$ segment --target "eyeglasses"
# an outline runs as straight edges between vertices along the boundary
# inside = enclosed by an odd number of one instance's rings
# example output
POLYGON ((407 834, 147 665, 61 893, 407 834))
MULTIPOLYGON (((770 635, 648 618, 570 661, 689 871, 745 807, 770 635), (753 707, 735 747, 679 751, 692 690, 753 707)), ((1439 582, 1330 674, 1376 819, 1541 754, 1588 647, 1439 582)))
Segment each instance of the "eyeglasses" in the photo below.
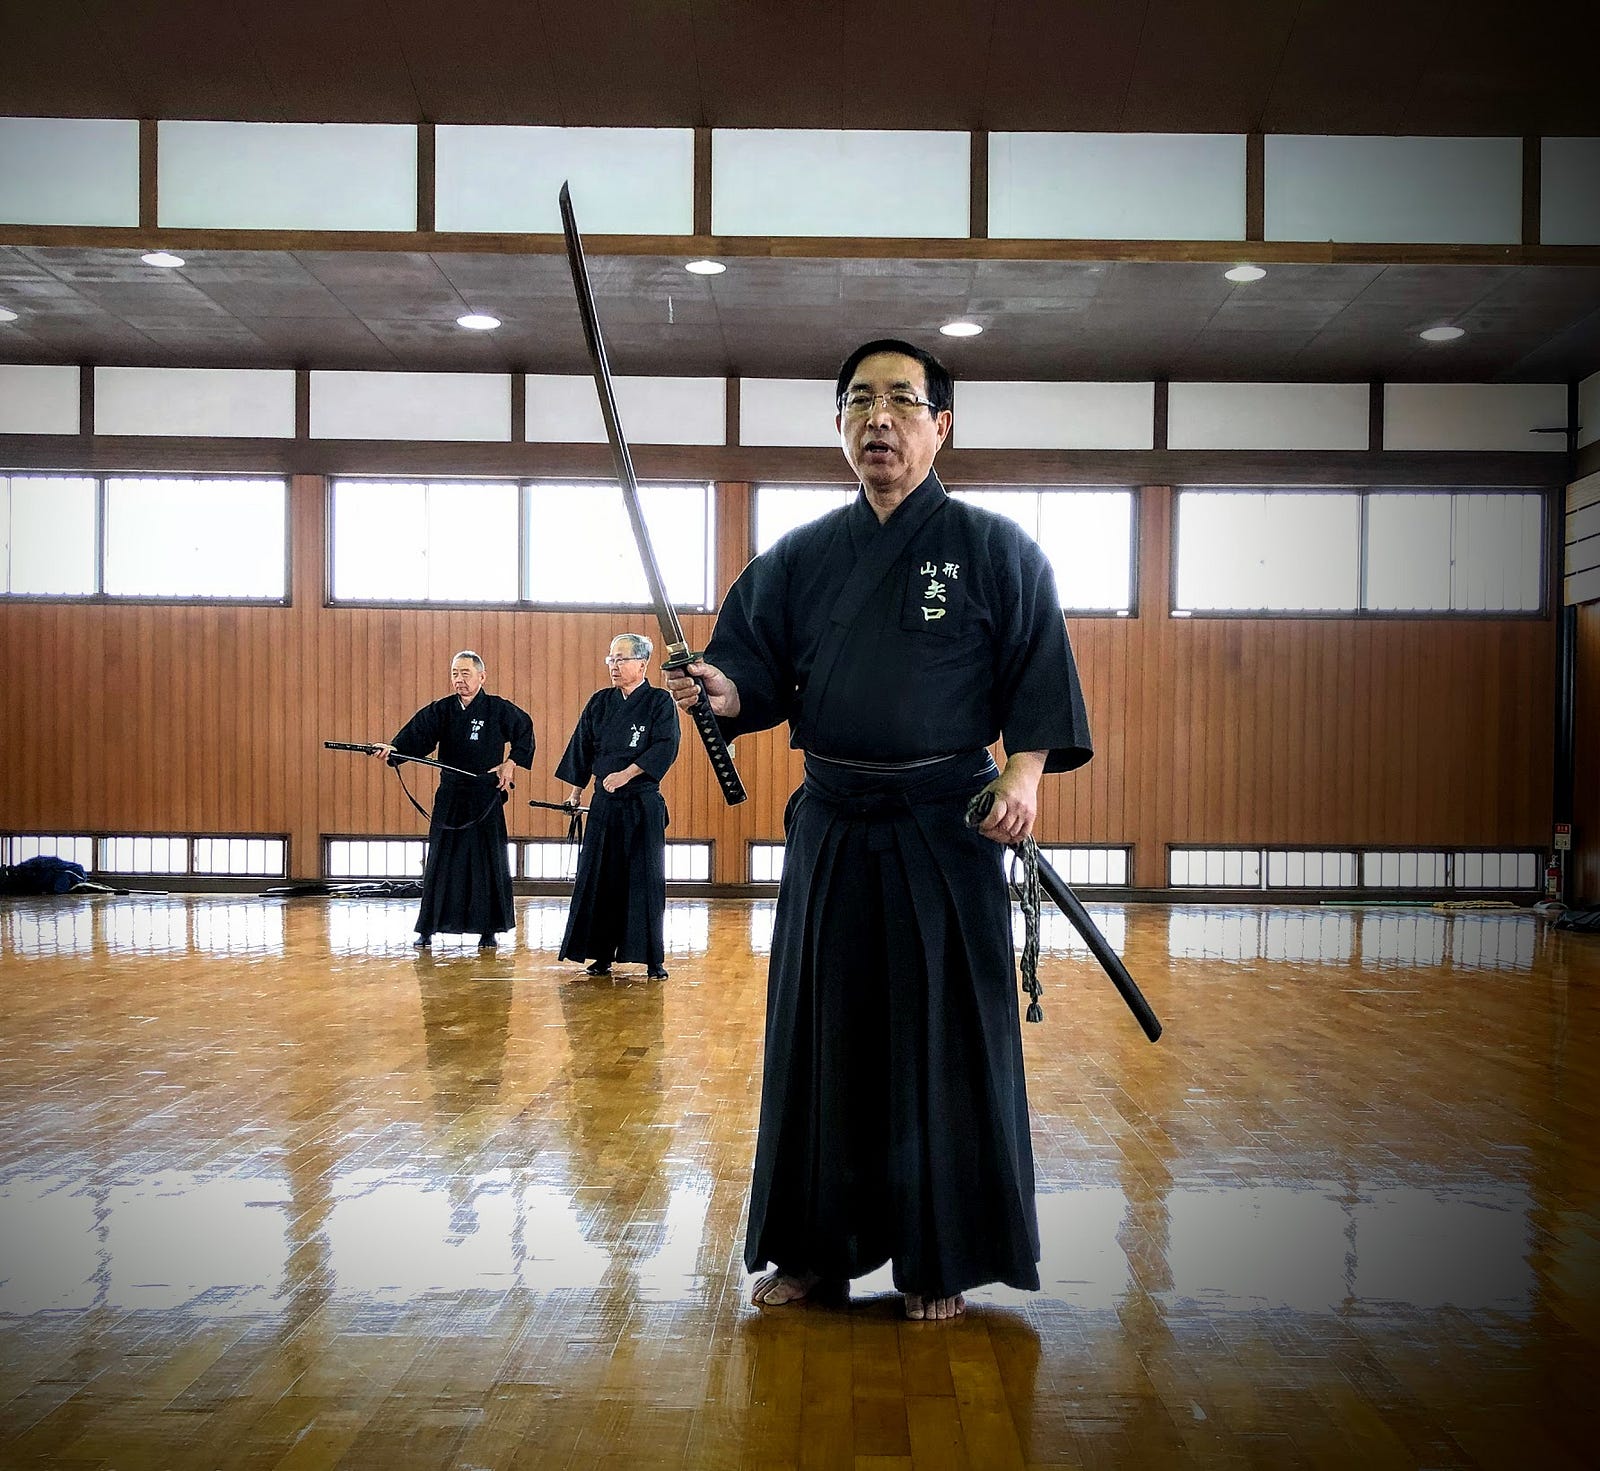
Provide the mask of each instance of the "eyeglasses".
POLYGON ((881 400, 892 414, 903 417, 912 415, 921 407, 933 408, 932 401, 909 390, 898 389, 883 393, 873 393, 864 389, 853 389, 842 396, 839 402, 842 413, 852 416, 863 416, 869 414, 881 400))
POLYGON ((607 655, 604 661, 607 665, 614 665, 626 662, 644 662, 644 656, 615 656, 607 655))

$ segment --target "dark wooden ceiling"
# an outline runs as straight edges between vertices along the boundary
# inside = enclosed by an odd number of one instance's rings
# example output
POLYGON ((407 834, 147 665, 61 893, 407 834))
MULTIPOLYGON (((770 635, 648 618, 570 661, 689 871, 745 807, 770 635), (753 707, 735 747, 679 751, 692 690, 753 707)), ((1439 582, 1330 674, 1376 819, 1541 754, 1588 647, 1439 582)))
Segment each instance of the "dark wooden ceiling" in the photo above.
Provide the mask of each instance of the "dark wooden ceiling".
POLYGON ((1074 0, 583 0, 2 0, 7 114, 305 121, 1096 131, 1580 135, 1596 132, 1598 9, 1590 0, 1074 0))
MULTIPOLYGON (((0 0, 5 114, 265 120, 621 125, 1538 135, 1600 133, 1600 4, 1532 0, 924 0, 908 7, 821 0, 450 0, 0 0)), ((847 343, 880 332, 933 340, 958 372, 989 377, 1532 380, 1580 378, 1600 367, 1600 267, 1589 264, 1282 264, 1253 286, 1232 286, 1215 263, 1131 260, 902 259, 891 241, 876 258, 816 242, 816 255, 745 255, 712 281, 686 276, 680 256, 590 254, 611 356, 618 373, 828 375, 847 343), (978 319, 986 334, 960 343, 932 336, 954 316, 978 319), (1468 337, 1444 346, 1420 343, 1417 331, 1442 321, 1467 327, 1468 337)), ((0 225, 0 302, 21 314, 0 329, 0 361, 584 371, 585 359, 564 261, 559 255, 319 249, 189 250, 183 271, 162 272, 103 242, 16 244, 0 225), (469 307, 502 317, 500 331, 476 336, 454 325, 469 307)))

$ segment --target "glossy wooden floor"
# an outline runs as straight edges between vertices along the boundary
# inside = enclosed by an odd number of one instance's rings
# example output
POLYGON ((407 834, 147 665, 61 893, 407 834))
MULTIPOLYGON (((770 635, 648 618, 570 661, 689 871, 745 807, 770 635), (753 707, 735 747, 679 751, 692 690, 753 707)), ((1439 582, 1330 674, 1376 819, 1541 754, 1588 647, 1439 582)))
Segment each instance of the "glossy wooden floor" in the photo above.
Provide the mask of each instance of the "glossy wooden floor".
POLYGON ((848 1309, 750 1309, 739 1253, 756 1112, 768 904, 675 902, 669 911, 669 982, 594 983, 553 959, 565 910, 558 901, 523 901, 516 943, 489 957, 443 942, 431 956, 410 952, 410 902, 137 897, 8 902, 0 911, 0 1465, 82 1468, 1251 1466, 1563 1467, 1595 1464, 1596 1287, 1600 1264, 1600 939, 1563 936, 1530 916, 1377 909, 1095 908, 1169 1028, 1151 1048, 1058 923, 1046 931, 1046 1024, 1026 1029, 1044 1252, 1042 1293, 980 1292, 957 1324, 907 1324, 884 1277, 860 1283, 848 1309))

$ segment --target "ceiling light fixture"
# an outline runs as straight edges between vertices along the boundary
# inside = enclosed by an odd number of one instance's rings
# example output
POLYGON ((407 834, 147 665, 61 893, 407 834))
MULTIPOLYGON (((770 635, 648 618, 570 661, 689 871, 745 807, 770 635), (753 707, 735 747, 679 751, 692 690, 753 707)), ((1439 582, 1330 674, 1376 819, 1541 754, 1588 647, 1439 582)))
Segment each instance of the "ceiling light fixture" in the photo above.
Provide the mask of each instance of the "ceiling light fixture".
POLYGON ((1455 326, 1436 326, 1424 330, 1419 333, 1420 339, 1431 342, 1443 342, 1456 340, 1465 335, 1465 329, 1455 326))
POLYGON ((457 324, 463 328, 479 331, 486 331, 493 330, 501 326, 501 320, 491 315, 476 313, 468 313, 457 318, 457 324))
POLYGON ((10 309, 0 307, 0 322, 11 322, 18 320, 18 314, 10 309))
POLYGON ((970 337, 978 335, 984 330, 982 326, 976 323, 965 321, 956 321, 945 324, 939 328, 940 334, 952 337, 970 337))
POLYGON ((155 267, 174 269, 185 265, 185 259, 168 251, 156 251, 141 255, 141 259, 145 264, 155 267))
POLYGON ((698 275, 709 276, 719 275, 726 271, 726 264, 717 261, 706 259, 687 262, 684 268, 687 272, 698 275))
POLYGON ((1231 281, 1243 283, 1259 280, 1267 274, 1264 268, 1254 265, 1240 264, 1224 272, 1225 278, 1231 281))

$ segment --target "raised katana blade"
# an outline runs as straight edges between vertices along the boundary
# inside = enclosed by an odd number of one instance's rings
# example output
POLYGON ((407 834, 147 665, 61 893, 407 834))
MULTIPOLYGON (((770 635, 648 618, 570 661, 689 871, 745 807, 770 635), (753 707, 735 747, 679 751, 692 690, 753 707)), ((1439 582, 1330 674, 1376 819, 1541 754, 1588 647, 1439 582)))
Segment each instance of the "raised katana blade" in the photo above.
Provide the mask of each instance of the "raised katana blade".
MULTIPOLYGON (((682 669, 699 657, 688 649, 679 618, 668 597, 642 513, 636 476, 617 412, 607 357, 590 287, 581 240, 572 207, 568 184, 562 183, 559 198, 569 264, 613 460, 654 608, 666 647, 663 670, 682 669)), ((746 794, 702 685, 691 715, 727 804, 744 802, 746 794)))

